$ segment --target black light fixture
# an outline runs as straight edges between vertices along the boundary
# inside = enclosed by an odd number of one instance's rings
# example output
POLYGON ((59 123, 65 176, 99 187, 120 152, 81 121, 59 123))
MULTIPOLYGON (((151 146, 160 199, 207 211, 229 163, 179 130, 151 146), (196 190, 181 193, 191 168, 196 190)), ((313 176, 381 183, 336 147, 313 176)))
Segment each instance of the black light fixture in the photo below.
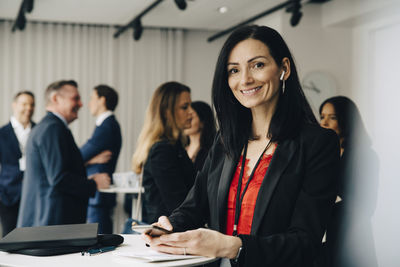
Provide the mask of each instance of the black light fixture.
POLYGON ((24 12, 19 12, 14 25, 13 30, 14 32, 16 28, 17 29, 18 29, 22 31, 25 29, 26 23, 26 18, 24 12))
POLYGON ((290 20, 290 24, 294 27, 298 25, 301 19, 303 14, 300 10, 301 9, 301 5, 300 1, 302 0, 295 0, 290 8, 290 12, 292 12, 292 15, 290 20))
POLYGON ((27 13, 31 13, 33 11, 34 5, 34 0, 25 0, 25 5, 26 11, 27 13))
POLYGON ((185 10, 187 6, 186 0, 174 0, 177 6, 180 10, 185 10))
POLYGON ((17 29, 21 30, 21 31, 25 29, 27 19, 26 21, 26 18, 25 13, 29 13, 33 11, 34 4, 34 0, 23 0, 21 3, 21 5, 18 13, 16 19, 12 28, 12 32, 16 31, 17 29))
POLYGON ((141 23, 141 21, 142 20, 138 19, 136 20, 135 20, 132 26, 133 30, 133 37, 135 41, 138 41, 141 37, 143 31, 143 27, 141 23))
POLYGON ((115 39, 116 38, 117 38, 124 32, 128 29, 132 27, 134 31, 133 36, 134 40, 139 40, 141 36, 143 31, 143 27, 141 22, 141 18, 151 10, 154 8, 164 0, 156 0, 139 14, 134 18, 127 24, 118 28, 117 32, 113 35, 115 39))

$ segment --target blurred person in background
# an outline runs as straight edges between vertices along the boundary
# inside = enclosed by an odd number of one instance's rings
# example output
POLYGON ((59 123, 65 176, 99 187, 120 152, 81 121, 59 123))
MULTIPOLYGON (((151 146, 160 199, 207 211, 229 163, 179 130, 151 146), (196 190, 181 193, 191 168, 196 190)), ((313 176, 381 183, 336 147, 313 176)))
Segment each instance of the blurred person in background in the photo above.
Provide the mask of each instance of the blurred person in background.
MULTIPOLYGON (((90 113, 96 117, 96 127, 91 137, 80 149, 84 162, 86 162, 86 172, 88 176, 98 173, 107 173, 111 178, 115 170, 121 147, 122 141, 120 126, 113 112, 117 106, 118 102, 118 93, 112 88, 106 85, 98 85, 93 89, 89 105, 90 113), (106 162, 96 161, 103 154, 110 155, 106 162)), ((99 234, 111 234, 113 231, 113 226, 112 217, 113 209, 116 204, 116 194, 112 193, 102 193, 97 191, 94 197, 89 198, 89 202, 87 220, 90 223, 99 223, 99 234)))
POLYGON ((192 115, 190 88, 178 82, 166 82, 158 87, 154 92, 147 110, 143 126, 137 142, 137 147, 133 156, 133 171, 139 174, 143 172, 143 185, 145 192, 143 196, 142 217, 144 222, 151 223, 155 221, 162 215, 168 216, 182 203, 193 184, 195 175, 192 161, 190 160, 184 147, 186 136, 183 135, 184 130, 191 127, 192 115))
POLYGON ((344 96, 335 96, 324 101, 320 106, 320 125, 325 128, 334 130, 340 139, 340 163, 338 181, 337 197, 327 229, 325 243, 321 255, 318 261, 318 266, 333 266, 337 267, 366 266, 377 267, 377 263, 371 224, 371 218, 375 210, 379 162, 376 153, 371 149, 372 144, 364 125, 359 111, 355 103, 350 99, 344 96))
POLYGON ((28 137, 35 124, 32 120, 35 106, 35 98, 33 93, 29 91, 21 91, 16 94, 13 100, 12 105, 13 114, 9 123, 0 128, 0 214, 3 237, 16 227, 20 201, 23 175, 26 167, 26 159, 25 150, 28 137))
POLYGON ((201 170, 203 166, 209 150, 211 147, 215 137, 216 131, 216 127, 215 122, 214 115, 211 108, 207 103, 200 101, 196 101, 191 104, 192 110, 193 108, 191 127, 188 129, 184 130, 184 134, 189 137, 189 143, 186 147, 186 150, 190 159, 191 159, 194 164, 194 168, 196 173, 201 170))
POLYGON ((69 224, 86 223, 87 210, 89 197, 94 196, 97 189, 107 189, 110 184, 110 176, 106 173, 97 173, 88 178, 80 151, 75 142, 68 125, 78 118, 78 112, 82 105, 77 83, 72 80, 61 80, 50 84, 45 91, 47 114, 33 129, 28 139, 26 147, 26 168, 23 181, 20 207, 18 216, 17 227, 25 227, 69 224))

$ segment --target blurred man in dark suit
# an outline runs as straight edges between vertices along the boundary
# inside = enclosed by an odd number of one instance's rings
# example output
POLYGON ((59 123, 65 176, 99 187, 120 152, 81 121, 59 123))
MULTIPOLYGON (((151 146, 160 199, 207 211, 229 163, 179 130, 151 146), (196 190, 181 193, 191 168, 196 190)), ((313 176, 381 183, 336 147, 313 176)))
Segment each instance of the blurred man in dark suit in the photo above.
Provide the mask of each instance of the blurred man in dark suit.
MULTIPOLYGON (((115 170, 121 147, 122 140, 120 126, 113 113, 118 103, 118 94, 114 89, 106 85, 97 85, 92 92, 89 108, 92 115, 96 117, 96 127, 91 138, 80 148, 83 159, 87 164, 86 170, 88 176, 98 173, 106 173, 111 177, 115 170), (111 158, 106 162, 91 162, 92 159, 103 151, 107 151, 111 152, 111 158)), ((104 234, 111 234, 113 226, 111 217, 113 209, 116 203, 116 194, 96 192, 95 197, 89 199, 89 204, 87 218, 88 222, 92 223, 99 222, 99 233, 104 234)))
POLYGON ((34 112, 35 101, 33 92, 28 91, 21 91, 16 94, 12 104, 13 114, 9 123, 0 128, 0 214, 2 229, 2 235, 4 236, 16 227, 21 193, 22 180, 25 167, 25 150, 26 144, 30 131, 35 124, 31 119, 34 112))
POLYGON ((82 105, 76 82, 63 80, 50 84, 46 90, 47 108, 48 113, 36 126, 32 131, 28 139, 26 150, 26 169, 23 182, 21 201, 17 226, 21 227, 66 224, 85 223, 89 196, 94 196, 96 189, 108 188, 110 183, 110 176, 105 173, 96 174, 88 179, 86 175, 83 159, 70 131, 67 125, 78 118, 78 112, 82 105))

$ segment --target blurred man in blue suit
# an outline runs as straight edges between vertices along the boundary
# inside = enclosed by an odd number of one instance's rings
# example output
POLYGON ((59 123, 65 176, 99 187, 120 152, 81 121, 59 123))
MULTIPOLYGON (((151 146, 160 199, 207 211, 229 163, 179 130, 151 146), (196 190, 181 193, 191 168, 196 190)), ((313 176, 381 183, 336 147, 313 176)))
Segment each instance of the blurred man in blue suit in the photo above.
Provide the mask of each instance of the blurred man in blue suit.
POLYGON ((26 169, 23 180, 21 201, 17 226, 22 227, 51 225, 85 223, 86 219, 88 201, 89 197, 94 196, 97 189, 109 188, 110 178, 107 173, 99 173, 87 178, 83 158, 67 125, 77 119, 79 110, 82 106, 76 82, 63 80, 50 84, 46 90, 47 109, 48 113, 33 129, 27 141, 26 154, 26 169))
POLYGON ((33 92, 27 91, 21 91, 16 94, 12 104, 13 114, 9 123, 0 128, 0 214, 2 229, 2 235, 4 236, 16 227, 17 220, 20 201, 22 181, 25 168, 25 149, 27 140, 31 129, 35 124, 31 119, 34 112, 35 101, 33 92))
MULTIPOLYGON (((86 163, 87 176, 102 172, 107 173, 111 177, 115 170, 121 147, 122 140, 120 126, 113 113, 118 103, 118 94, 114 89, 106 85, 97 85, 92 92, 89 108, 92 115, 96 117, 96 127, 92 136, 80 149, 83 159, 86 163), (106 162, 93 161, 93 158, 105 151, 111 152, 111 158, 106 162)), ((99 233, 106 234, 112 233, 113 226, 112 221, 112 212, 116 202, 116 194, 96 192, 95 197, 89 199, 89 203, 87 220, 91 223, 99 222, 99 233)))

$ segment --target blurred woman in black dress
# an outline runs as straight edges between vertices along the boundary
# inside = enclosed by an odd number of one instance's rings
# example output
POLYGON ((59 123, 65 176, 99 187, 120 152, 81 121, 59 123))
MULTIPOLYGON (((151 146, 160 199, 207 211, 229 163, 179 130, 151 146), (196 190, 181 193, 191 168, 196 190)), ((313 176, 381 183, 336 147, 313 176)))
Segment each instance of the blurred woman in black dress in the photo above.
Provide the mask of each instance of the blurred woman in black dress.
POLYGON ((360 113, 354 102, 345 96, 337 96, 324 100, 319 109, 321 126, 335 131, 340 139, 340 169, 338 181, 337 199, 327 228, 326 241, 319 266, 338 266, 342 267, 353 266, 377 266, 377 263, 371 224, 371 217, 375 209, 378 168, 379 163, 376 153, 371 149, 372 144, 362 121, 360 113))
POLYGON ((186 146, 186 150, 190 159, 191 159, 194 164, 194 168, 196 173, 201 170, 203 166, 209 150, 211 147, 216 133, 216 129, 214 115, 211 108, 207 103, 200 101, 194 101, 191 106, 193 110, 191 128, 184 130, 184 134, 188 136, 189 140, 189 144, 186 146))

